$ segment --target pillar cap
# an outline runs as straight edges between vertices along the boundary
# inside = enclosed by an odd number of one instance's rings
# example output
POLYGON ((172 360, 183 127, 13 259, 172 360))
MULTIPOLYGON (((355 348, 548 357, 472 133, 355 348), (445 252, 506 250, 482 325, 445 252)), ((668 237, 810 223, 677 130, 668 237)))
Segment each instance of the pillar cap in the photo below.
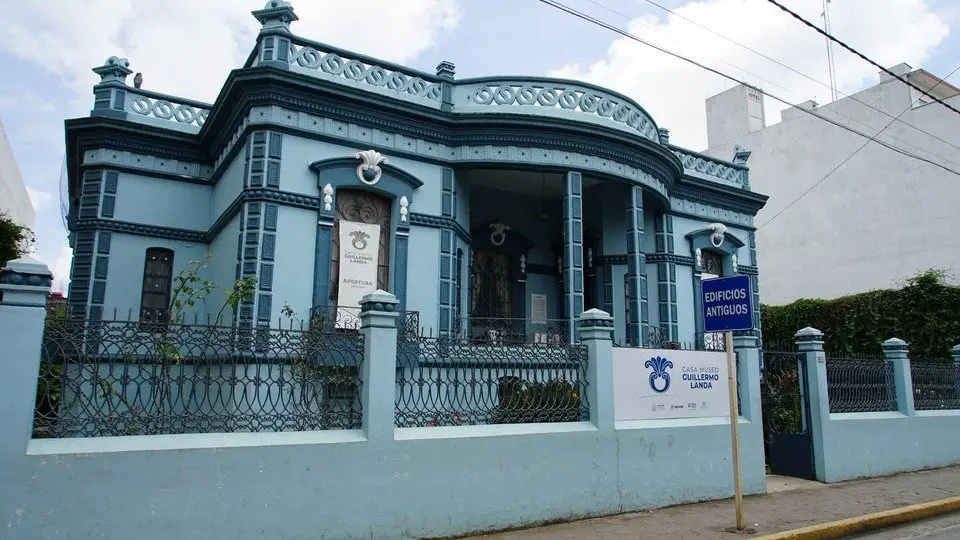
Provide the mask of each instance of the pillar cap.
POLYGON ((810 327, 805 327, 797 332, 795 335, 796 341, 823 341, 824 334, 817 329, 810 327))
POLYGON ((954 354, 960 354, 960 344, 958 344, 951 348, 951 352, 954 354))
POLYGON ((607 312, 594 308, 593 308, 582 313, 579 318, 579 325, 581 328, 592 327, 602 327, 613 328, 613 319, 607 312))
POLYGON ((378 290, 363 296, 360 302, 361 312, 379 311, 380 312, 395 312, 398 301, 396 296, 386 291, 378 290))
POLYGON ((8 286, 17 286, 38 287, 51 288, 53 276, 47 265, 31 257, 24 257, 9 261, 0 271, 0 284, 8 286))
POLYGON ((883 348, 898 348, 902 347, 904 348, 908 345, 904 340, 895 337, 887 340, 883 342, 883 348))

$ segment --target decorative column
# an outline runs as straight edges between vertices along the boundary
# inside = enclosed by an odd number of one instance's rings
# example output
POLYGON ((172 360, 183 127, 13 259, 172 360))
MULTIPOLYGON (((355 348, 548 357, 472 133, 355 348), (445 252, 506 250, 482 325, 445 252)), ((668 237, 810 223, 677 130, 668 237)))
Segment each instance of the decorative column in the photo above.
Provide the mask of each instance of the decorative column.
POLYGON ((888 391, 894 391, 899 412, 907 416, 915 416, 913 383, 908 352, 908 346, 906 342, 897 338, 891 338, 883 342, 884 359, 892 363, 894 373, 893 388, 888 387, 888 391))
MULTIPOLYGON (((441 337, 447 337, 458 328, 460 321, 455 321, 456 307, 455 299, 456 291, 455 261, 457 245, 457 237, 452 226, 446 225, 440 231, 439 290, 438 314, 439 318, 439 332, 441 337)), ((443 168, 442 172, 441 195, 441 214, 446 224, 454 223, 457 219, 456 190, 456 184, 454 172, 451 168, 443 168)))
POLYGON ((361 399, 361 408, 363 412, 362 427, 366 436, 369 441, 392 441, 395 423, 395 404, 397 357, 397 298, 386 291, 378 290, 361 298, 361 334, 363 338, 363 353, 361 399))
POLYGON ((102 66, 96 67, 91 70, 101 77, 101 82, 93 87, 94 99, 94 107, 91 112, 91 116, 110 116, 120 118, 126 118, 126 97, 128 89, 126 85, 126 76, 132 73, 128 59, 110 56, 102 66))
POLYGON ((3 341, 3 375, 0 379, 0 428, 4 435, 0 439, 0 459, 9 464, 13 456, 23 456, 32 434, 36 394, 46 313, 46 306, 53 275, 44 264, 29 257, 9 261, 0 272, 0 289, 4 298, 0 304, 0 337, 3 341))
POLYGON ((626 203, 626 233, 628 274, 626 295, 628 303, 629 320, 627 322, 627 340, 630 345, 640 346, 646 343, 648 330, 646 263, 646 258, 643 250, 644 240, 644 217, 642 188, 635 186, 630 188, 630 193, 626 203))
MULTIPOLYGON (((679 335, 678 324, 679 317, 678 312, 676 274, 676 263, 670 261, 668 257, 662 257, 657 264, 659 319, 662 336, 666 341, 676 341, 679 335)), ((655 246, 657 254, 674 254, 673 217, 667 214, 663 214, 658 216, 655 222, 655 246)))
POLYGON ((567 317, 566 326, 570 342, 575 342, 577 328, 576 319, 577 315, 583 312, 584 301, 583 292, 583 243, 582 220, 582 178, 580 172, 567 172, 564 181, 563 210, 563 247, 562 268, 564 291, 565 310, 567 317))
POLYGON ((289 55, 291 44, 289 37, 290 29, 290 23, 299 20, 291 4, 284 0, 267 2, 264 9, 252 11, 251 13, 262 25, 260 32, 262 36, 259 44, 259 53, 257 61, 257 66, 268 65, 284 69, 289 69, 289 55))
POLYGON ((798 351, 798 374, 802 374, 800 391, 806 393, 809 412, 809 424, 808 428, 813 442, 814 462, 815 471, 817 480, 827 482, 827 463, 824 449, 825 429, 829 423, 829 401, 825 358, 823 333, 816 329, 808 327, 799 331, 795 334, 796 344, 798 351))
POLYGON ((441 79, 441 111, 451 111, 453 106, 452 96, 453 86, 455 83, 455 67, 454 63, 447 61, 441 61, 436 68, 436 76, 441 79))
POLYGON ((579 330, 582 342, 587 349, 588 360, 587 373, 587 396, 590 413, 590 420, 600 432, 614 433, 614 423, 612 357, 612 346, 613 318, 607 313, 597 309, 590 309, 579 316, 579 330))
POLYGON ((704 328, 702 298, 702 284, 703 264, 702 251, 698 247, 694 252, 693 280, 695 332, 694 338, 697 345, 700 346, 704 337, 704 328))

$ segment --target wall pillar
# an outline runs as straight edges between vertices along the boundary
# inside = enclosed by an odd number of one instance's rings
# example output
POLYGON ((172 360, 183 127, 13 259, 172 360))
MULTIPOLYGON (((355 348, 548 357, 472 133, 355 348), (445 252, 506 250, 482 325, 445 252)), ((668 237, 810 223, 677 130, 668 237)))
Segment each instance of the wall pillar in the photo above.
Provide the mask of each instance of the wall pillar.
POLYGON ((326 206, 322 204, 318 217, 316 241, 313 302, 313 306, 325 306, 330 304, 330 270, 332 259, 332 248, 334 220, 333 212, 324 210, 326 206))
POLYGON ((755 463, 759 465, 754 471, 744 470, 743 475, 746 484, 751 477, 760 483, 755 492, 766 492, 766 474, 763 468, 764 460, 764 441, 760 378, 760 360, 759 337, 745 334, 733 336, 733 345, 736 356, 738 394, 740 405, 740 416, 750 423, 740 425, 740 448, 741 458, 744 463, 755 463))
POLYGON ((883 342, 884 359, 892 363, 894 372, 894 388, 899 412, 907 416, 915 416, 913 383, 908 352, 908 346, 906 342, 897 338, 891 338, 883 342))
POLYGON ((806 393, 809 410, 809 424, 808 428, 812 437, 816 478, 823 483, 829 480, 826 468, 827 461, 824 452, 825 429, 829 422, 829 401, 825 360, 823 333, 816 329, 808 327, 797 332, 795 336, 800 362, 798 373, 802 373, 805 384, 801 385, 801 391, 806 393))
POLYGON ((583 242, 582 219, 582 183, 581 172, 567 172, 564 181, 563 210, 563 251, 562 264, 566 321, 566 326, 570 342, 575 342, 577 327, 575 315, 583 312, 584 302, 583 242))
POLYGON ((34 412, 46 313, 46 306, 52 280, 52 275, 46 265, 29 257, 9 261, 0 272, 0 289, 4 297, 0 305, 0 329, 8 339, 4 339, 2 362, 3 375, 0 379, 0 427, 4 436, 0 438, 0 455, 23 455, 32 435, 34 412))
POLYGON ((395 296, 381 289, 364 296, 360 303, 361 334, 363 338, 363 353, 361 399, 361 409, 363 413, 362 427, 366 436, 369 441, 393 440, 395 421, 395 408, 397 345, 397 300, 395 296))
POLYGON ((646 273, 646 258, 643 250, 644 242, 644 216, 642 188, 635 186, 630 188, 630 194, 626 202, 626 230, 628 275, 627 284, 627 294, 629 318, 627 322, 627 342, 631 345, 638 346, 646 343, 648 336, 647 290, 646 273))
POLYGON ((613 318, 607 313, 597 309, 590 309, 579 316, 579 330, 582 342, 587 348, 588 359, 587 378, 587 396, 590 409, 590 420, 601 432, 614 433, 612 349, 613 318))

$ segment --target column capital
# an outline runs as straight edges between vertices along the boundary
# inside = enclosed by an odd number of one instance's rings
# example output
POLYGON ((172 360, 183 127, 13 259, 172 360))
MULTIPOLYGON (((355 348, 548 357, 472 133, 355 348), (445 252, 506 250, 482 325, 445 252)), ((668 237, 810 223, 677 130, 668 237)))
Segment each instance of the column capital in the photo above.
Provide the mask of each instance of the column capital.
POLYGON ((824 334, 820 331, 811 327, 807 327, 798 331, 795 335, 795 342, 801 352, 817 350, 823 350, 824 340, 824 334))
POLYGON ((889 355, 893 353, 899 355, 899 353, 906 355, 908 348, 908 344, 904 340, 897 338, 891 338, 883 342, 883 349, 885 354, 889 355))
POLYGON ((45 307, 52 282, 53 276, 46 264, 29 257, 9 261, 0 271, 0 288, 3 292, 3 305, 9 305, 45 307))

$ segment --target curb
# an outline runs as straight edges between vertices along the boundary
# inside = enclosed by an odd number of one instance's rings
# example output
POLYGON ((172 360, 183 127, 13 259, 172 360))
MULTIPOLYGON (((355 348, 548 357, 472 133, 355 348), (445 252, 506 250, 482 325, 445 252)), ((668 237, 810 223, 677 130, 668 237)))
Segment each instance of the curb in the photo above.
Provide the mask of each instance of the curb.
POLYGON ((953 497, 935 501, 913 505, 882 512, 831 522, 796 529, 762 537, 760 540, 822 540, 842 538, 854 534, 888 527, 904 523, 916 521, 948 513, 960 511, 960 497, 953 497))

